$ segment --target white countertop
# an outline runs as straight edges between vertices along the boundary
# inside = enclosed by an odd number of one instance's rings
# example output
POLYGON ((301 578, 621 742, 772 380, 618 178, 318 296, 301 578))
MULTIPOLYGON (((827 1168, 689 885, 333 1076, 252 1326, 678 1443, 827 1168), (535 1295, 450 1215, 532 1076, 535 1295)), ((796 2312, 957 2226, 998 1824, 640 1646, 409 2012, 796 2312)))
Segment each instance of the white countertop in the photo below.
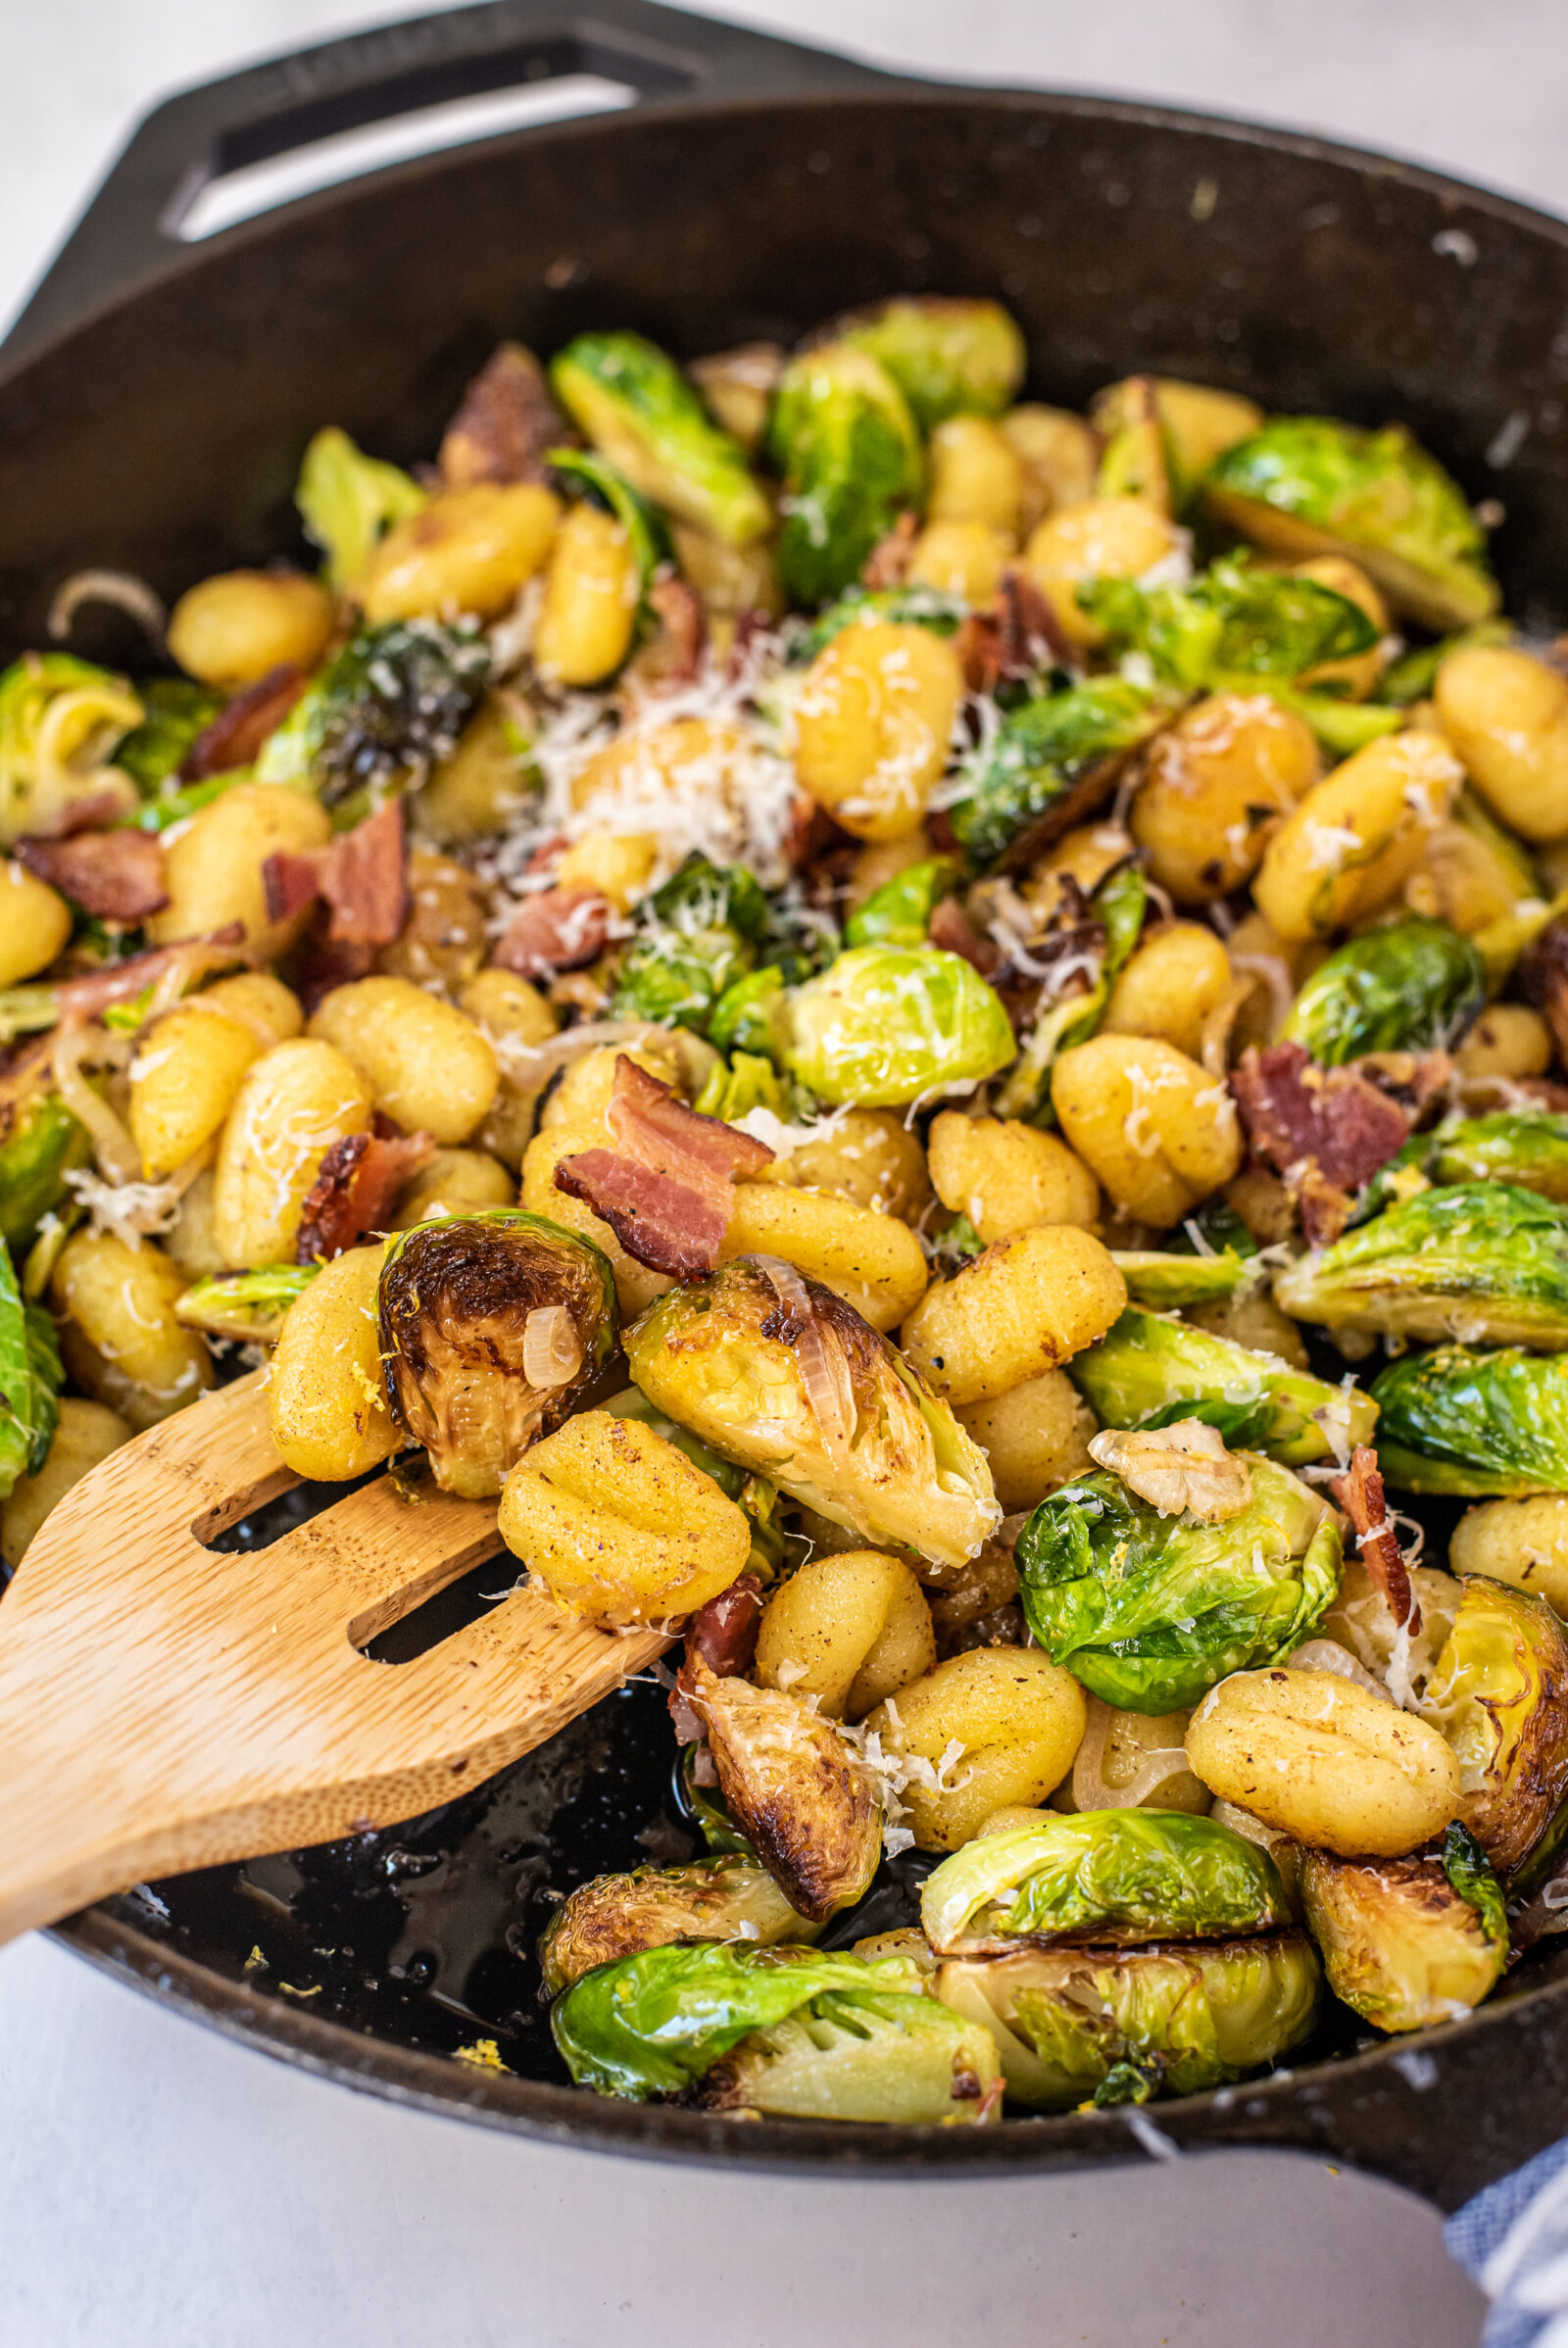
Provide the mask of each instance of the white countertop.
MULTIPOLYGON (((35 1938, 0 1952, 0 2340, 12 2348, 837 2348, 884 2338, 931 2348, 1474 2348, 1481 2303, 1441 2248, 1436 2215, 1408 2196, 1300 2156, 1225 2154, 1050 2179, 839 2184, 681 2170, 537 2147, 330 2087, 173 2017, 35 1938)), ((709 11, 920 72, 1128 93, 1304 125, 1446 166, 1556 209, 1568 209, 1567 64, 1558 0, 733 0, 709 11)), ((11 315, 135 116, 167 90, 390 13, 389 0, 13 0, 5 26, 10 103, 0 165, 0 318, 11 315)))

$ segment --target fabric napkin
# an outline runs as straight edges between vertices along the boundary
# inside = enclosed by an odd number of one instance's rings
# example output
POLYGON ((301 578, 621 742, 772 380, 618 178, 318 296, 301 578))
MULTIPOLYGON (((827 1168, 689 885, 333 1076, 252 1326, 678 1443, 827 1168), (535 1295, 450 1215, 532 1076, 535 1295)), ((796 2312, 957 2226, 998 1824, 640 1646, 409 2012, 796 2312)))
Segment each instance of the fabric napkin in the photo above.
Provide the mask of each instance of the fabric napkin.
POLYGON ((1446 2246, 1493 2302, 1480 2348, 1568 2348, 1568 2140, 1551 2147, 1476 2196, 1449 2220, 1445 2230, 1446 2246))

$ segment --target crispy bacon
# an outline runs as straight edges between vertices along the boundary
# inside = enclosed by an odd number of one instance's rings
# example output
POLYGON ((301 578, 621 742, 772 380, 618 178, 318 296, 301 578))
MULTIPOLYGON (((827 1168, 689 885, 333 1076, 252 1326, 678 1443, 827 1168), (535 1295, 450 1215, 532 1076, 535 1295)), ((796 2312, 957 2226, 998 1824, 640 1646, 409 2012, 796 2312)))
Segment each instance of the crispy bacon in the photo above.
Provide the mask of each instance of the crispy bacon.
POLYGON ((131 1001, 181 961, 188 963, 188 986, 213 970, 243 961, 244 924, 234 922, 203 937, 150 950, 104 968, 60 981, 52 988, 62 1027, 100 1017, 103 1011, 115 1003, 131 1001))
POLYGON ((959 954, 984 977, 991 978, 998 970, 1002 957, 994 942, 979 932, 956 898, 946 898, 938 904, 929 919, 928 934, 931 945, 959 954))
POLYGON ((555 1187, 581 1199, 610 1224, 624 1250, 651 1269, 688 1280, 713 1268, 732 1212, 732 1183, 736 1174, 757 1174, 772 1160, 773 1152, 759 1141, 716 1119, 697 1114, 675 1099, 670 1089, 621 1053, 606 1120, 617 1150, 596 1149, 564 1159, 555 1168, 555 1187))
POLYGON ((1375 1449, 1366 1445, 1355 1446, 1348 1471, 1331 1482, 1332 1493, 1351 1518, 1362 1561, 1388 1603, 1396 1625, 1416 1635, 1422 1626, 1420 1612, 1399 1544, 1388 1519, 1384 1488, 1375 1449))
POLYGON ((971 613, 960 626, 955 643, 967 685, 975 693, 994 693, 1000 683, 1019 681, 1052 664, 1070 665, 1074 655, 1047 599, 1025 574, 1013 567, 1006 570, 990 611, 971 613))
POLYGON ((402 801, 393 800, 325 848, 301 854, 277 853, 266 859, 263 872, 269 917, 273 922, 293 917, 322 896, 330 909, 326 937, 333 945, 378 947, 394 943, 409 911, 402 801))
POLYGON ((686 1635, 687 1653, 698 1652, 712 1671, 722 1676, 743 1677, 749 1672, 754 1658, 762 1608, 761 1584, 756 1575, 745 1571, 723 1591, 695 1612, 688 1623, 686 1635))
POLYGON ((67 804, 49 826, 47 835, 50 839, 67 838, 86 830, 93 830, 112 823, 127 812, 127 795, 122 789, 111 788, 67 804))
POLYGON ((1403 1146, 1422 1111, 1448 1076, 1450 1064, 1445 1054, 1381 1053, 1332 1069, 1318 1066, 1301 1044, 1288 1042, 1247 1052, 1229 1081, 1254 1154, 1281 1174, 1300 1203, 1304 1232, 1313 1245, 1329 1245, 1342 1231, 1354 1193, 1403 1146))
POLYGON ((90 915, 122 924, 136 923, 168 905, 164 849, 157 836, 131 829, 79 832, 71 837, 48 839, 25 837, 17 842, 13 852, 18 863, 56 889, 90 915))
POLYGON ((291 919, 311 906, 320 895, 320 865, 327 851, 302 852, 278 852, 268 856, 263 865, 263 879, 268 919, 271 924, 291 919))
POLYGON ((179 775, 183 782, 194 782, 251 764, 265 743, 300 699, 306 684, 305 671, 296 663, 279 663, 253 685, 238 694, 196 735, 180 766, 179 775))
POLYGON ((430 1136, 421 1132, 387 1140, 367 1132, 337 1141, 324 1152, 316 1180, 304 1201, 296 1247, 296 1260, 303 1264, 337 1256, 368 1232, 384 1228, 398 1191, 433 1156, 435 1146, 430 1136))
POLYGON ((533 980, 548 979, 559 971, 583 967, 597 958, 610 937, 616 916, 610 901, 598 892, 587 888, 558 887, 524 899, 511 917, 493 950, 492 963, 533 980))
POLYGON ((688 581, 672 574, 656 579, 646 598, 661 623, 662 658, 658 661, 659 680, 664 687, 692 683, 701 672, 707 638, 707 613, 702 598, 688 581))
POLYGON ((538 361, 522 345, 503 342, 469 384, 444 434, 439 453, 440 484, 448 488, 549 480, 549 467, 543 463, 545 451, 572 437, 552 398, 538 361))
POLYGON ((891 529, 873 546, 862 566, 860 584, 872 593, 901 587, 906 579, 919 526, 917 517, 911 510, 900 514, 891 529))

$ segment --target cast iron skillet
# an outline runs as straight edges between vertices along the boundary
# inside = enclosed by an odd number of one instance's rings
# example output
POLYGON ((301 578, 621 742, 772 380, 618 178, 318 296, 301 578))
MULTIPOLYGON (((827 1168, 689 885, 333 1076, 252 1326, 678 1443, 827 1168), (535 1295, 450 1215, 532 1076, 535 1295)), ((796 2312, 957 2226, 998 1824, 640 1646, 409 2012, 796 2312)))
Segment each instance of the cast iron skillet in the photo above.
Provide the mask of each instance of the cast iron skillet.
MULTIPOLYGON (((210 569, 298 551, 289 494, 305 438, 328 420, 402 461, 428 454, 466 377, 505 334, 549 352, 585 325, 632 324, 688 355, 757 335, 792 337, 837 308, 902 288, 1001 294, 1024 324, 1040 394, 1070 405, 1135 366, 1248 389, 1272 408, 1408 421, 1476 495, 1507 504, 1496 545, 1510 611, 1549 627, 1568 619, 1568 228, 1519 206, 1401 165, 1269 130, 1088 99, 925 86, 636 0, 502 1, 341 40, 173 100, 142 125, 15 331, 0 363, 0 657, 41 642, 51 589, 79 565, 125 565, 171 594, 210 569), (172 233, 184 203, 213 174, 438 100, 584 70, 628 82, 641 101, 630 113, 514 134, 388 171, 187 248, 172 233)), ((466 1802, 393 1833, 178 1881, 82 1914, 63 1930, 77 1950, 220 2029, 348 2083, 516 2131, 631 2152, 818 2167, 1051 2168, 1164 2147, 1136 2113, 1021 2120, 988 2132, 736 2123, 603 2100, 565 2088, 538 2011, 529 1949, 549 1898, 602 1868, 690 1849, 665 1791, 670 1744, 657 1689, 634 1687, 466 1802), (451 2058, 493 2039, 507 2071, 451 2058)), ((1451 2205, 1558 2135, 1568 2115, 1568 1952, 1531 1965, 1476 2018, 1398 2044, 1324 2040, 1298 2070, 1153 2110, 1165 2140, 1302 2146, 1361 2164, 1451 2205)), ((895 1921, 906 1891, 888 1883, 874 1921, 895 1921)), ((81 649, 127 657, 110 630, 81 649)), ((478 1593, 510 1577, 480 1568, 478 1593)))

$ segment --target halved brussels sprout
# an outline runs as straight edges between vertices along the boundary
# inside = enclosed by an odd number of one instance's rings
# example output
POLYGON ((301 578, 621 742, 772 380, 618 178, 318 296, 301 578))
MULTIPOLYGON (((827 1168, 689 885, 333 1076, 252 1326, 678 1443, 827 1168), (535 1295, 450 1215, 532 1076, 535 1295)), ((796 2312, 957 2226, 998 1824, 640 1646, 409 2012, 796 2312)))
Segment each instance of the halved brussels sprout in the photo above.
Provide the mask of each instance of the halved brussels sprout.
POLYGON ((937 1565, 956 1566, 976 1554, 1001 1519, 985 1458, 954 1416, 890 1344, 831 1292, 771 1258, 744 1257, 655 1300, 624 1335, 632 1379, 654 1403, 723 1455, 767 1476, 794 1498, 875 1545, 911 1548, 937 1565))
POLYGON ((1437 631, 1474 625, 1496 611, 1499 591, 1488 568, 1484 536, 1455 481, 1399 425, 1369 432, 1333 418, 1279 416, 1220 457, 1205 481, 1206 504, 1219 519, 1274 552, 1300 557, 1325 553, 1350 554, 1402 611, 1437 631))
POLYGON ((1017 1049, 1006 1014, 995 991, 961 955, 933 948, 876 945, 855 948, 839 955, 827 970, 799 989, 789 1003, 788 1070, 809 1091, 828 1105, 902 1106, 951 1088, 982 1082, 1009 1063, 1017 1049))
POLYGON ((930 1945, 944 1955, 1004 1954, 1021 1939, 1111 1943, 1226 1936, 1274 1930, 1291 1922, 1282 1884, 1269 1852, 1209 1818, 1174 1810, 1121 1807, 1065 1815, 1043 1813, 1029 1825, 987 1834, 956 1851, 928 1877, 921 1892, 921 1918, 930 1945))
POLYGON ((123 679, 69 654, 27 654, 0 673, 0 845, 8 846, 24 835, 65 831, 70 810, 88 800, 116 800, 123 811, 135 807, 136 791, 130 777, 112 762, 118 744, 142 721, 143 707, 123 679))
POLYGON ((324 553, 327 583, 339 590, 353 589, 380 540, 395 523, 422 511, 430 494, 397 465, 367 456, 343 430, 331 426, 318 431, 306 448, 294 499, 309 538, 324 553))
POLYGON ((987 2116, 995 2109, 998 2066, 987 2032, 968 2027, 924 1995, 920 1968, 904 1958, 865 1959, 794 1947, 761 1949, 710 1944, 692 1948, 663 1947, 620 1960, 585 1976, 558 2001, 551 2018, 556 2042, 577 2083, 639 2100, 699 2091, 715 2068, 734 2058, 713 2082, 712 2097, 723 2108, 776 2110, 800 2117, 927 2122, 987 2116))
POLYGON ((553 1997, 598 1967, 649 1949, 678 1943, 738 1940, 759 1946, 812 1939, 819 1930, 793 1908, 765 1870, 749 1855, 729 1854, 678 1866, 639 1868, 627 1874, 602 1876, 583 1884, 560 1905, 538 1945, 545 1993, 553 1997))
POLYGON ((998 416, 1012 403, 1023 380, 1028 356, 1017 322, 1001 304, 986 299, 899 296, 871 310, 854 313, 836 321, 835 338, 875 356, 903 391, 921 432, 928 435, 945 417, 961 413, 998 416))
POLYGON ((533 1442, 568 1416, 614 1346, 618 1327, 612 1266, 593 1244, 543 1217, 517 1209, 499 1208, 472 1215, 435 1217, 396 1236, 388 1247, 379 1285, 379 1333, 389 1400, 395 1421, 427 1449, 439 1488, 470 1498, 499 1493, 508 1472, 533 1442))
POLYGON ((1550 1827, 1568 1792, 1568 1642, 1561 1623, 1546 1603, 1480 1576, 1464 1576, 1458 1610, 1424 1694, 1422 1710, 1439 1724, 1460 1761, 1464 1793, 1462 1818, 1504 1882, 1519 1869, 1550 1827))
POLYGON ((490 671, 490 648, 479 633, 427 618, 392 621, 361 631, 321 671, 260 752, 253 768, 257 782, 314 785, 326 805, 339 807, 345 817, 355 810, 343 804, 380 787, 422 777, 437 761, 450 756, 482 695, 490 671))
POLYGON ((1568 1354, 1535 1355, 1516 1347, 1485 1352, 1448 1345, 1395 1360, 1380 1374, 1370 1391, 1381 1412, 1378 1437, 1379 1465, 1387 1482, 1413 1493, 1517 1497, 1543 1492, 1568 1492, 1568 1354))
POLYGON ((1482 2002, 1500 1977, 1507 1961, 1509 1938, 1502 1894, 1477 1843, 1457 1823, 1449 1831, 1444 1858, 1346 1859, 1319 1848, 1301 1850, 1298 1879, 1308 1927, 1320 1949, 1329 1985, 1341 2000, 1376 2028, 1393 2032, 1412 2031, 1460 2017, 1482 2002))
POLYGON ((90 1161, 93 1147, 85 1129, 53 1092, 38 1092, 20 1105, 0 1147, 0 1239, 20 1254, 29 1247, 43 1218, 59 1209, 70 1196, 64 1176, 90 1161))
POLYGON ((893 376, 870 352, 842 342, 808 350, 789 363, 779 386, 768 437, 770 456, 784 478, 783 524, 778 546, 779 570, 791 603, 814 608, 857 580, 866 559, 902 510, 919 499, 923 468, 918 433, 907 403, 893 376))
POLYGON ((1376 1211, 1399 1196, 1399 1179, 1412 1167, 1429 1183, 1443 1187, 1497 1181, 1529 1190, 1568 1206, 1568 1114, 1511 1110, 1475 1118, 1449 1117, 1428 1133, 1415 1135, 1395 1159, 1372 1180, 1365 1197, 1365 1211, 1376 1211))
POLYGON ((1395 1205, 1325 1249, 1305 1254, 1277 1277, 1274 1298, 1293 1317, 1330 1326, 1439 1342, 1453 1338, 1465 1344, 1521 1345, 1547 1351, 1568 1347, 1568 1211, 1528 1189, 1495 1181, 1431 1189, 1395 1205))
POLYGON ((558 400, 592 442, 643 497, 729 546, 746 546, 766 535, 771 519, 767 500, 752 474, 741 446, 711 420, 694 387, 671 359, 639 334, 605 331, 579 334, 550 363, 550 382, 558 400))
POLYGON ((1293 1475, 1257 1453, 1246 1453, 1253 1493, 1244 1508, 1213 1524, 1163 1515, 1108 1471, 1078 1478, 1044 1500, 1022 1530, 1015 1551, 1024 1613, 1035 1639, 1096 1694, 1120 1709, 1158 1714, 1194 1705, 1206 1690, 1231 1673, 1277 1662, 1308 1634, 1338 1592, 1342 1555, 1341 1533, 1322 1499, 1293 1475))
POLYGON ((1121 677, 1105 677, 1028 701, 1004 715, 996 734, 965 770, 966 795, 947 810, 954 835, 976 866, 983 870, 1026 864, 1039 856, 1056 835, 1085 818, 1104 798, 1133 753, 1166 721, 1172 709, 1152 692, 1121 677))
POLYGON ((1225 556, 1187 586, 1143 587, 1133 580, 1105 578, 1087 581, 1078 589, 1078 603, 1098 622, 1114 654, 1132 650, 1147 657, 1160 679, 1184 691, 1256 691, 1372 649, 1378 632, 1368 614, 1350 599, 1309 577, 1255 567, 1246 560, 1225 556))
POLYGON ((1484 1004, 1486 969, 1473 942, 1443 921, 1414 918, 1353 938, 1331 954, 1300 989, 1279 1038, 1301 1043, 1319 1064, 1337 1066, 1369 1053, 1451 1046, 1484 1004))
MULTIPOLYGON (((768 906, 754 876, 744 865, 718 866, 696 852, 639 907, 639 934, 622 961, 612 1003, 615 1011, 665 1025, 681 1025, 703 1034, 720 999, 753 972, 757 946, 766 932, 768 906)), ((733 1039, 734 1020, 724 1030, 733 1039)))
POLYGON ((1200 2092, 1275 2060, 1307 2036, 1318 2020, 1322 1974, 1311 1941, 1297 1930, 1227 1941, 1124 1950, 1034 1948, 995 1959, 945 1960, 936 1976, 936 1994, 959 2016, 986 2025, 996 2041, 1009 2099, 1048 2110, 1066 2110, 1097 2094, 1117 2066, 1129 2065, 1175 2096, 1200 2092))
POLYGON ((305 1264, 274 1264, 248 1271, 214 1275, 193 1284, 174 1303, 175 1318, 186 1326, 237 1342, 267 1345, 276 1342, 286 1311, 321 1270, 319 1262, 305 1264))
POLYGON ((1361 1388, 1332 1386, 1267 1353, 1254 1351, 1182 1321, 1129 1306, 1102 1340, 1071 1358, 1066 1371, 1103 1426, 1119 1429, 1154 1429, 1192 1418, 1217 1428, 1229 1447, 1256 1448, 1289 1468, 1348 1454, 1358 1443, 1370 1442, 1377 1406, 1361 1388))

